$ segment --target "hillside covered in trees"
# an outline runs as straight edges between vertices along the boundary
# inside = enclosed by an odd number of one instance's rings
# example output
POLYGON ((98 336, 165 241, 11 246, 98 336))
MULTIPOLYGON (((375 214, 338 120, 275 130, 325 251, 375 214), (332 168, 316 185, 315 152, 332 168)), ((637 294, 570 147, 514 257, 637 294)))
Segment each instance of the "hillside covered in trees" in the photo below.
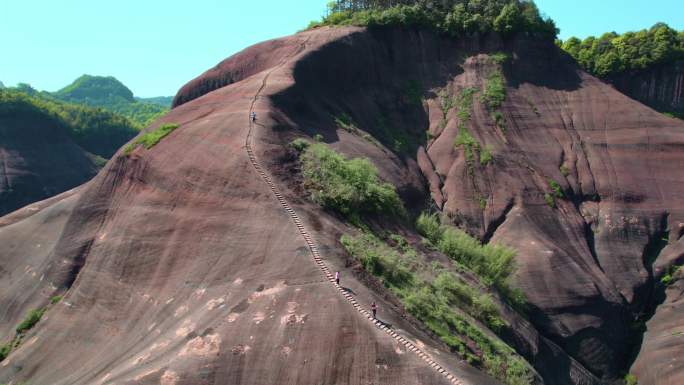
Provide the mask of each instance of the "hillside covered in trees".
POLYGON ((164 106, 158 101, 166 99, 155 99, 151 101, 139 100, 134 97, 133 92, 117 79, 111 76, 106 77, 100 76, 82 75, 71 84, 52 94, 56 98, 69 102, 83 104, 90 106, 99 107, 125 116, 142 128, 146 126, 158 117, 168 111, 169 106, 164 106))
POLYGON ((15 89, 6 89, 0 90, 0 114, 7 116, 42 116, 51 121, 53 126, 58 126, 65 130, 74 141, 86 151, 102 158, 109 158, 125 143, 137 134, 139 130, 137 126, 124 116, 99 108, 64 102, 43 93, 34 91, 25 92, 26 86, 15 89))
POLYGON ((684 31, 677 31, 663 23, 658 23, 650 28, 635 32, 627 32, 621 35, 614 32, 608 32, 599 37, 590 36, 582 40, 576 37, 572 37, 565 41, 559 43, 562 48, 576 59, 583 69, 603 79, 608 79, 625 72, 644 70, 654 65, 667 63, 677 60, 684 59, 684 31))
POLYGON ((497 32, 504 36, 523 31, 536 33, 556 37, 557 29, 552 19, 542 17, 534 2, 521 0, 494 0, 488 1, 470 0, 338 0, 329 3, 327 15, 319 22, 312 22, 309 28, 326 25, 347 25, 370 26, 395 25, 431 28, 451 36, 459 36, 497 32))

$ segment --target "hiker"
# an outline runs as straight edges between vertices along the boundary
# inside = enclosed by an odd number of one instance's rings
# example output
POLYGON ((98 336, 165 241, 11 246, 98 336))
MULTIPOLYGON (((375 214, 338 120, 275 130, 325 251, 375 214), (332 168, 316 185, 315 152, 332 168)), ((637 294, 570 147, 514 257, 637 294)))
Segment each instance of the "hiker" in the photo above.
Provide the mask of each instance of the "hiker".
POLYGON ((250 117, 252 122, 255 122, 256 120, 256 112, 251 112, 250 117))
POLYGON ((339 287, 340 281, 340 275, 339 271, 336 271, 335 276, 336 283, 339 287))
POLYGON ((377 306, 375 301, 373 301, 371 305, 371 309, 373 314, 373 318, 376 319, 377 319, 376 315, 377 311, 377 306))

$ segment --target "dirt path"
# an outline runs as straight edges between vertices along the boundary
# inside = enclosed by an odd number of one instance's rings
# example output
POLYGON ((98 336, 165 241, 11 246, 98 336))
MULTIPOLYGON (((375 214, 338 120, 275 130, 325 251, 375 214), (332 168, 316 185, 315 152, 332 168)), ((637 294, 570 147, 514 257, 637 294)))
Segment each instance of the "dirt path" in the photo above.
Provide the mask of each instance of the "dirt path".
MULTIPOLYGON (((394 339, 405 346, 407 350, 414 353, 427 363, 431 367, 436 371, 446 377, 452 384, 463 385, 463 383, 452 374, 436 362, 427 354, 410 341, 393 330, 380 321, 374 318, 369 311, 359 304, 353 296, 336 283, 333 275, 322 259, 315 243, 307 231, 298 215, 285 199, 270 177, 257 160, 251 145, 253 135, 252 130, 258 124, 249 119, 249 128, 245 143, 245 147, 251 164, 255 170, 271 190, 283 209, 288 213, 304 239, 314 260, 326 278, 339 292, 360 314, 394 339)), ((269 76, 283 64, 280 64, 269 71, 264 77, 261 86, 255 95, 250 107, 249 114, 250 118, 259 96, 267 84, 269 76)))

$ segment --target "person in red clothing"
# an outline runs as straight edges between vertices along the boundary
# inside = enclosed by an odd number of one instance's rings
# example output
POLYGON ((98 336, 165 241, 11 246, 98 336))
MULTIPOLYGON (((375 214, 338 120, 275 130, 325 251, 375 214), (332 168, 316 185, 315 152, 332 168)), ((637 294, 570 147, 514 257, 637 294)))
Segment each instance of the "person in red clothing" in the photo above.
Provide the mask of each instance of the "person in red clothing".
POLYGON ((371 309, 373 314, 373 318, 376 319, 377 317, 376 318, 377 309, 377 305, 375 301, 373 301, 371 305, 371 309))

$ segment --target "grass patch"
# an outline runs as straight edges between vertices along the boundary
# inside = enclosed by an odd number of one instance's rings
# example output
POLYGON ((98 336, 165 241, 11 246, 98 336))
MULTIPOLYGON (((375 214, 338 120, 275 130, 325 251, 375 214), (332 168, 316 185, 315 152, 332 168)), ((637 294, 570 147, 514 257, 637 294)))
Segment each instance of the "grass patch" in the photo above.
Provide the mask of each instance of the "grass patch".
POLYGON ((298 138, 293 140, 290 144, 290 146, 298 152, 300 153, 307 149, 311 143, 307 140, 302 138, 298 138))
POLYGON ((502 72, 498 70, 489 75, 486 82, 485 89, 481 97, 481 102, 490 110, 495 110, 501 107, 505 99, 506 95, 505 81, 502 72))
POLYGON ((668 270, 662 277, 660 281, 665 287, 669 286, 675 282, 675 277, 677 273, 678 273, 682 266, 671 266, 668 270))
POLYGON ((457 99, 458 112, 458 116, 461 121, 461 124, 464 124, 471 119, 471 112, 473 104, 473 99, 474 95, 479 91, 474 88, 464 88, 461 92, 457 99))
POLYGON ((349 254, 353 256, 359 260, 367 271, 376 276, 380 277, 384 285, 389 288, 400 289, 412 286, 416 278, 414 274, 399 252, 393 249, 372 234, 366 233, 356 237, 344 235, 341 237, 340 241, 349 254))
POLYGON ((480 150, 480 144, 469 132, 467 128, 467 124, 470 120, 474 94, 478 91, 473 88, 465 88, 460 94, 457 100, 459 124, 459 132, 454 142, 454 146, 457 147, 462 146, 468 167, 469 173, 473 174, 473 166, 476 152, 480 150))
POLYGON ((499 52, 489 55, 489 58, 496 64, 501 65, 505 64, 511 60, 511 56, 506 53, 502 52, 499 52))
POLYGON ((356 158, 349 160, 322 143, 312 143, 304 149, 300 157, 305 188, 310 192, 313 200, 324 207, 330 208, 352 218, 357 218, 362 215, 371 214, 390 216, 404 216, 405 212, 404 206, 393 185, 383 182, 379 179, 377 170, 368 159, 356 158))
POLYGON ((480 154, 480 164, 483 166, 487 166, 493 159, 492 153, 492 149, 490 146, 486 146, 481 149, 480 154))
POLYGON ((545 192, 544 199, 546 203, 549 207, 554 208, 556 207, 556 205, 554 197, 550 194, 545 192))
POLYGON ((50 301, 50 305, 42 308, 30 310, 24 319, 15 329, 16 333, 11 342, 0 346, 0 361, 2 361, 15 349, 20 345, 24 334, 35 326, 40 320, 49 307, 61 301, 62 297, 60 296, 53 296, 50 301))
POLYGON ((635 375, 631 374, 627 374, 624 378, 625 382, 625 385, 637 385, 638 383, 637 377, 635 375))
POLYGON ((469 166, 471 166, 474 160, 475 153, 480 149, 480 144, 465 128, 459 129, 459 133, 455 140, 454 144, 456 147, 461 146, 463 147, 466 160, 469 166))
POLYGON ((681 119, 684 120, 684 114, 673 112, 663 112, 663 114, 671 118, 681 119))
MULTIPOLYGON (((459 314, 453 307, 459 307, 494 331, 499 331, 506 326, 492 297, 470 286, 453 273, 444 270, 440 263, 434 262, 431 268, 438 276, 433 279, 420 277, 420 271, 429 267, 411 262, 415 251, 403 238, 397 235, 390 235, 389 240, 396 245, 392 248, 383 240, 372 234, 367 233, 355 237, 343 235, 340 241, 349 254, 361 262, 367 270, 379 278, 401 300, 407 311, 421 321, 442 341, 470 363, 482 368, 489 374, 510 385, 529 384, 532 378, 532 373, 524 361, 510 347, 498 340, 489 336, 468 318, 459 314)), ((440 231, 435 225, 435 216, 423 215, 421 220, 424 227, 433 232, 432 236, 436 237, 440 231)))
POLYGON ((562 189, 562 188, 558 182, 552 179, 549 179, 548 182, 552 195, 556 198, 557 198, 561 199, 565 197, 565 195, 562 189))
POLYGON ((124 150, 124 155, 128 155, 139 145, 143 145, 147 150, 153 147, 157 144, 164 138, 180 126, 179 124, 171 123, 166 123, 159 126, 159 127, 140 136, 134 141, 126 146, 124 150))
POLYGON ((570 171, 565 165, 561 165, 559 168, 560 173, 565 177, 569 176, 570 175, 570 171))
POLYGON ((345 130, 350 132, 354 131, 353 129, 357 127, 354 123, 352 117, 345 113, 342 113, 341 115, 334 117, 334 120, 337 125, 345 130))
POLYGON ((40 309, 34 309, 29 312, 26 317, 16 328, 16 332, 20 334, 25 332, 29 330, 35 326, 39 322, 46 310, 44 307, 40 309))
POLYGON ((444 90, 440 91, 439 95, 441 103, 441 107, 443 114, 444 119, 446 120, 446 115, 447 117, 448 112, 458 104, 458 100, 449 96, 449 95, 445 88, 444 90))
POLYGON ((480 196, 479 198, 478 196, 478 203, 481 210, 485 210, 487 206, 487 199, 484 197, 480 196))
POLYGON ((495 125, 505 133, 506 131, 506 124, 505 119, 503 115, 500 111, 494 111, 491 116, 493 121, 495 122, 495 125))
POLYGON ((465 266, 475 273, 485 285, 508 289, 509 279, 515 271, 515 259, 516 251, 508 247, 490 244, 483 244, 463 231, 451 226, 442 224, 437 214, 421 213, 416 222, 416 227, 420 234, 425 237, 443 253, 459 263, 465 266))
POLYGON ((0 362, 4 360, 10 353, 12 349, 13 342, 11 342, 0 346, 0 362))

